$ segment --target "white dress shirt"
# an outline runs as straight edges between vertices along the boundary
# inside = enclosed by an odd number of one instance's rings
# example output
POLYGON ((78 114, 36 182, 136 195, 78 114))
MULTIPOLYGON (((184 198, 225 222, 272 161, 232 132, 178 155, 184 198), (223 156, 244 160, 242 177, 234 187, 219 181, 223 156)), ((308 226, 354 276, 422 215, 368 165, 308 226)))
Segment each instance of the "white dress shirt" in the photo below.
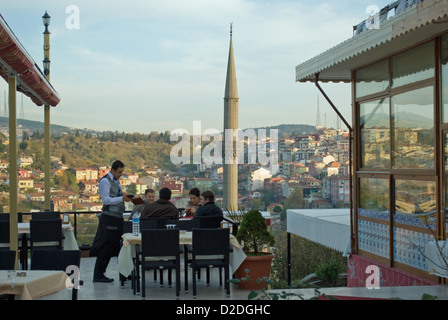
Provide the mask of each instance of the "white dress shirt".
MULTIPOLYGON (((110 197, 110 183, 108 179, 104 178, 100 180, 99 185, 100 196, 103 203, 103 205, 112 205, 121 203, 123 201, 123 197, 122 196, 116 197, 110 197)), ((112 179, 113 183, 117 183, 119 186, 120 190, 122 189, 119 180, 116 180, 113 176, 111 172, 109 170, 108 174, 111 179, 112 179)))

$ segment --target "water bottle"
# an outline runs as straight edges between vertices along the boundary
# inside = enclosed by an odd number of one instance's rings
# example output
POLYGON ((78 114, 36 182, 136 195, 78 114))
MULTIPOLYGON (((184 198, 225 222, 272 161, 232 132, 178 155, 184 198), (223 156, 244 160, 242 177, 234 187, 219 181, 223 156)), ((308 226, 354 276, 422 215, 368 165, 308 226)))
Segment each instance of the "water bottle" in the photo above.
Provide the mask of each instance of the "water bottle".
POLYGON ((140 232, 140 227, 139 216, 137 212, 134 212, 133 218, 132 220, 132 224, 133 234, 134 236, 138 236, 140 232))

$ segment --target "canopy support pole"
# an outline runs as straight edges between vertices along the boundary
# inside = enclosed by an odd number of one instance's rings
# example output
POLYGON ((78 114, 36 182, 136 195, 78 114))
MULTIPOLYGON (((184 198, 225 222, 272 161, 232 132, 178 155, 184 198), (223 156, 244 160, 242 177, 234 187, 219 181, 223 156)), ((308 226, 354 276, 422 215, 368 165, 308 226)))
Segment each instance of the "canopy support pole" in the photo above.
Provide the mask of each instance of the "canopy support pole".
MULTIPOLYGON (((15 75, 11 75, 8 77, 9 91, 9 175, 10 197, 10 215, 9 219, 10 225, 10 250, 16 251, 16 257, 18 257, 18 207, 17 203, 18 191, 17 158, 17 130, 16 107, 16 94, 17 80, 15 75)), ((18 270, 18 258, 15 261, 15 270, 18 270)))

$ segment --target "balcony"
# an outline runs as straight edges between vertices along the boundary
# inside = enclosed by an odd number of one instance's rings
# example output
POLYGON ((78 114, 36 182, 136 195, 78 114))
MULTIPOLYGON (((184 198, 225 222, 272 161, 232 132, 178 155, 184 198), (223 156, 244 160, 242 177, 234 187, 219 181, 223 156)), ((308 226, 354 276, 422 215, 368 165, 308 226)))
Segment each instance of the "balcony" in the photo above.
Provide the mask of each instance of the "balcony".
MULTIPOLYGON (((389 287, 382 287, 378 289, 369 289, 365 287, 355 288, 342 287, 328 288, 312 289, 283 289, 271 290, 264 292, 272 295, 280 295, 283 291, 292 294, 288 299, 295 300, 307 300, 316 297, 317 293, 333 295, 342 300, 350 299, 382 299, 399 298, 408 300, 420 300, 424 294, 435 296, 442 300, 448 299, 448 291, 446 286, 442 285, 435 286, 389 287)), ((111 283, 92 283, 93 271, 96 258, 90 257, 82 257, 80 269, 81 273, 80 277, 85 283, 79 288, 78 300, 142 300, 140 292, 134 296, 130 281, 125 281, 123 287, 119 279, 117 257, 113 257, 105 274, 115 281, 111 283)), ((206 301, 214 300, 223 301, 248 300, 249 291, 239 289, 238 285, 231 284, 231 293, 230 298, 226 298, 224 287, 219 285, 217 271, 212 269, 210 286, 206 285, 204 274, 201 281, 197 282, 197 300, 206 301)), ((164 286, 160 287, 159 282, 153 282, 152 272, 148 272, 147 277, 146 300, 176 300, 174 287, 169 287, 167 283, 167 276, 164 277, 164 286)), ((81 213, 72 213, 71 222, 76 228, 76 234, 84 240, 79 245, 86 244, 86 239, 91 238, 82 230, 97 230, 93 226, 87 227, 85 221, 96 221, 94 212, 83 212, 81 213), (95 217, 86 220, 85 214, 95 217)), ((38 300, 71 300, 71 290, 67 289, 56 293, 39 298, 38 300)), ((191 277, 191 270, 189 270, 189 286, 190 290, 187 294, 184 290, 183 276, 181 281, 181 292, 179 300, 184 301, 193 300, 191 277)), ((181 275, 183 275, 184 267, 182 262, 181 269, 181 275)), ((288 231, 292 232, 292 226, 288 226, 288 231)), ((340 244, 344 248, 345 240, 340 244)), ((27 221, 24 213, 24 221, 27 221)))

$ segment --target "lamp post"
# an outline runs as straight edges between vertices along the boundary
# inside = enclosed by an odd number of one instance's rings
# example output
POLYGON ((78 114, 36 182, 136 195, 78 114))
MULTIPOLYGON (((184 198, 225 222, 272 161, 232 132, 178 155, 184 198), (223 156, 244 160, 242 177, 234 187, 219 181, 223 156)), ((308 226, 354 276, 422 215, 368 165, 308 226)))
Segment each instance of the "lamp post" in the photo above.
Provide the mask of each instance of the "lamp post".
MULTIPOLYGON (((45 196, 44 211, 51 211, 50 198, 50 105, 46 104, 44 107, 44 170, 45 196)), ((43 33, 44 37, 44 58, 43 63, 44 73, 48 81, 50 81, 50 33, 48 29, 49 24, 51 19, 50 15, 46 11, 42 18, 43 25, 46 27, 43 33)))

